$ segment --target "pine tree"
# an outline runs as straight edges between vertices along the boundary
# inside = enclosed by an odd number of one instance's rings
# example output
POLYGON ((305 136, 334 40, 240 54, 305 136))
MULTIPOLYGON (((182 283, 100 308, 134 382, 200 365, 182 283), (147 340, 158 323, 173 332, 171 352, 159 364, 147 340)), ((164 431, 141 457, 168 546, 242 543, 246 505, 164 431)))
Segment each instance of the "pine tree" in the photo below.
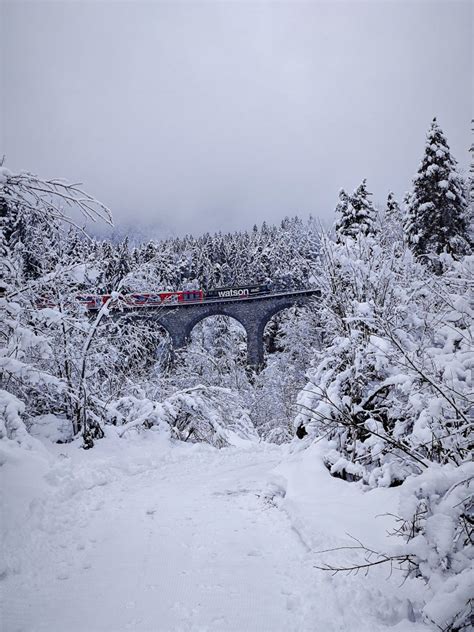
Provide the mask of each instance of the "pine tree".
POLYGON ((456 170, 456 161, 451 155, 447 141, 435 117, 428 133, 424 156, 414 179, 412 190, 409 197, 404 225, 405 236, 414 254, 419 257, 437 255, 445 251, 453 255, 461 255, 469 252, 468 221, 468 207, 463 180, 456 170))
POLYGON ((369 198, 371 194, 367 190, 365 178, 350 197, 342 189, 339 194, 339 202, 336 208, 336 212, 339 217, 336 223, 337 243, 344 241, 347 237, 354 238, 361 234, 364 235, 373 234, 375 231, 375 211, 369 198))
POLYGON ((400 206, 395 198, 394 193, 390 191, 388 195, 385 213, 385 220, 392 222, 396 222, 401 221, 402 217, 400 206))
POLYGON ((349 226, 348 219, 349 196, 344 189, 341 188, 339 192, 339 200, 335 210, 336 216, 336 232, 337 242, 340 243, 343 239, 343 235, 345 235, 346 225, 349 226))
POLYGON ((126 236, 124 240, 118 245, 117 250, 117 258, 115 272, 112 282, 114 289, 123 278, 131 272, 132 266, 130 251, 129 249, 128 236, 126 236))
POLYGON ((393 243, 395 241, 401 242, 403 239, 403 215, 399 204, 395 198, 394 194, 391 190, 388 195, 383 220, 384 229, 383 230, 382 239, 383 243, 388 245, 393 243))

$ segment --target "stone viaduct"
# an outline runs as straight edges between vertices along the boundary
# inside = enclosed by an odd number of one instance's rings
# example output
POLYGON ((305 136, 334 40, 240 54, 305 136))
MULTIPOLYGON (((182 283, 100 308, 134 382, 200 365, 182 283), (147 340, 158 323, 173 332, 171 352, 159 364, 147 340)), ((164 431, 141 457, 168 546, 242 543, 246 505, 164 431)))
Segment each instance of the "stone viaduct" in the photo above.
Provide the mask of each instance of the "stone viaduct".
MULTIPOLYGON (((294 305, 301 306, 309 303, 312 298, 320 296, 320 290, 305 290, 303 291, 291 291, 283 293, 262 295, 241 299, 231 298, 206 301, 198 303, 164 305, 157 307, 139 307, 128 310, 125 315, 150 320, 161 326, 169 333, 175 350, 185 347, 188 341, 193 328, 202 320, 210 316, 223 315, 231 317, 238 321, 245 329, 247 337, 247 347, 248 365, 255 367, 263 365, 264 355, 263 334, 267 322, 277 313, 294 305)), ((120 317, 125 316, 123 312, 115 312, 114 317, 120 317)))

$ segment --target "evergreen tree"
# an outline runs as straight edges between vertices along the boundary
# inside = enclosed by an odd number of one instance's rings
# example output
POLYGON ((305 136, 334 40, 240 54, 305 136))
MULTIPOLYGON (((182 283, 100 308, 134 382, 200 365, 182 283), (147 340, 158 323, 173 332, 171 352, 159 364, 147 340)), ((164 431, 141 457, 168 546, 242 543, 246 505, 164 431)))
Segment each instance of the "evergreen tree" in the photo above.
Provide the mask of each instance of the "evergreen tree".
POLYGON ((394 194, 391 190, 388 195, 383 220, 383 229, 381 237, 383 244, 390 245, 395 242, 399 242, 403 241, 403 215, 399 204, 395 198, 394 194))
POLYGON ((112 283, 115 288, 118 284, 124 277, 130 273, 132 266, 131 257, 129 247, 128 236, 126 236, 124 240, 118 245, 117 250, 116 268, 112 283))
POLYGON ((156 243, 150 240, 142 250, 143 252, 142 256, 145 263, 152 261, 157 255, 158 249, 156 243))
POLYGON ((116 265, 115 250, 109 241, 103 241, 101 249, 101 259, 100 263, 101 267, 101 277, 98 286, 100 293, 107 294, 114 290, 113 283, 113 279, 116 265))
POLYGON ((336 223, 337 243, 343 242, 347 237, 354 238, 361 234, 364 235, 373 234, 375 231, 375 211, 369 197, 372 194, 367 191, 366 180, 364 179, 351 196, 348 196, 342 188, 339 194, 339 202, 336 208, 336 212, 338 216, 336 223))
POLYGON ((400 206, 396 200, 393 192, 389 192, 387 199, 385 214, 385 220, 392 222, 397 222, 401 221, 402 217, 400 206))
POLYGON ((438 255, 444 251, 454 255, 461 255, 469 252, 468 219, 468 207, 463 180, 456 170, 456 161, 451 155, 447 141, 435 117, 428 133, 424 156, 414 179, 412 190, 409 197, 404 225, 405 236, 414 254, 419 257, 438 255))
POLYGON ((348 217, 349 196, 342 187, 339 192, 339 200, 335 210, 336 216, 336 237, 339 244, 343 239, 344 232, 346 221, 348 217))

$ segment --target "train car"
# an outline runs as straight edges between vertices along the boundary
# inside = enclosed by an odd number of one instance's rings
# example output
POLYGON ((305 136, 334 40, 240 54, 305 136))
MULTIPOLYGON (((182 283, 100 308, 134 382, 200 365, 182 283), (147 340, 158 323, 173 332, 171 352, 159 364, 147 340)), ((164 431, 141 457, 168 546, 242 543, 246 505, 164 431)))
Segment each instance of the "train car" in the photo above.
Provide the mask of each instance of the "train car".
POLYGON ((203 299, 203 290, 187 290, 185 291, 180 291, 160 292, 155 294, 147 293, 140 294, 136 293, 130 294, 125 297, 126 303, 132 307, 150 307, 159 306, 165 304, 179 304, 193 302, 201 302, 203 299))
MULTIPOLYGON (((207 301, 230 299, 245 299, 270 293, 270 288, 268 284, 255 284, 251 285, 220 287, 205 291, 201 289, 178 291, 163 291, 155 293, 133 293, 125 295, 120 295, 120 305, 115 300, 110 303, 110 309, 124 308, 153 307, 174 304, 179 305, 207 301)), ((77 300, 89 310, 97 310, 111 298, 111 294, 97 295, 84 294, 75 296, 77 300)))
POLYGON ((160 295, 162 303, 166 303, 168 304, 173 303, 178 304, 194 302, 202 302, 204 297, 204 292, 200 289, 195 290, 189 290, 173 292, 161 292, 160 295))
MULTIPOLYGON (((112 294, 102 294, 98 295, 86 294, 82 294, 80 295, 76 295, 76 300, 89 310, 97 310, 101 308, 108 300, 112 298, 112 294)), ((120 301, 120 306, 123 306, 124 302, 126 305, 126 297, 120 294, 117 294, 117 297, 112 300, 109 304, 109 309, 114 309, 118 307, 118 302, 117 298, 121 300, 120 301)))
MULTIPOLYGON (((184 291, 167 292, 149 293, 133 293, 125 295, 120 295, 120 305, 114 300, 109 304, 110 309, 122 308, 149 307, 154 307, 161 306, 165 304, 179 304, 197 302, 202 302, 204 295, 203 290, 188 290, 184 291)), ((98 310, 111 298, 111 294, 97 295, 84 294, 76 296, 76 300, 89 310, 98 310)))
POLYGON ((127 306, 134 307, 151 307, 161 305, 162 299, 159 293, 155 294, 149 293, 133 293, 125 296, 125 302, 127 306))
POLYGON ((92 295, 86 294, 88 295, 76 295, 76 300, 87 309, 99 309, 102 305, 109 297, 108 295, 92 295))
POLYGON ((241 298, 243 299, 268 293, 270 287, 266 284, 256 284, 254 285, 238 286, 224 287, 212 289, 205 292, 205 300, 215 300, 229 298, 241 298))

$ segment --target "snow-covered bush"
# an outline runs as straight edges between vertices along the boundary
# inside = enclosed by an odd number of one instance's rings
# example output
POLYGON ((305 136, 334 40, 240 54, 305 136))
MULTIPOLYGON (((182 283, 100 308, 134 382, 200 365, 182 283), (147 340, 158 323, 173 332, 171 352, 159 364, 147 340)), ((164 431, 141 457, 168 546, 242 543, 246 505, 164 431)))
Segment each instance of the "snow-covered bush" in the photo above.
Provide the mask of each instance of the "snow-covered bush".
POLYGON ((423 611, 424 619, 444 631, 467 630, 473 622, 474 574, 474 501, 473 497, 474 463, 466 462, 460 465, 431 463, 420 475, 411 477, 403 484, 400 507, 400 527, 396 534, 406 539, 406 544, 397 547, 401 556, 409 556, 411 561, 408 570, 409 575, 421 577, 427 583, 428 593, 423 611))
POLYGON ((328 243, 322 278, 323 294, 322 318, 326 328, 327 346, 315 356, 314 366, 309 373, 310 380, 300 395, 296 426, 303 426, 311 436, 326 435, 333 441, 335 452, 328 456, 328 465, 334 473, 362 479, 372 485, 398 484, 411 472, 421 472, 428 462, 460 462, 467 456, 467 414, 470 404, 470 372, 472 368, 471 346, 474 335, 471 310, 465 299, 472 277, 472 257, 457 263, 451 259, 451 270, 441 277, 432 275, 422 266, 414 261, 409 251, 395 257, 368 238, 339 245, 328 243))
POLYGON ((148 399, 140 399, 133 397, 125 397, 111 403, 108 408, 109 423, 119 426, 121 436, 132 429, 156 427, 160 430, 168 429, 171 437, 179 440, 193 442, 205 442, 219 448, 231 445, 238 445, 244 442, 259 440, 248 413, 238 395, 228 388, 197 386, 192 388, 178 391, 161 402, 154 402, 148 399))
POLYGON ((306 432, 312 441, 324 436, 330 440, 331 449, 326 455, 326 464, 332 474, 351 480, 361 480, 370 487, 402 484, 401 528, 396 532, 408 542, 398 547, 397 557, 410 574, 425 581, 428 598, 423 616, 444 631, 467 629, 472 621, 473 525, 472 484, 472 384, 474 324, 472 307, 466 299, 472 291, 473 257, 468 255, 456 262, 447 254, 441 255, 443 274, 433 274, 397 242, 389 249, 375 238, 361 236, 356 239, 348 238, 339 244, 325 241, 321 280, 323 297, 321 317, 325 327, 326 347, 315 356, 308 383, 300 394, 296 427, 306 432))
POLYGON ((5 439, 21 442, 27 438, 27 430, 22 417, 25 406, 18 398, 4 390, 0 390, 0 440, 5 439))
POLYGON ((81 389, 75 389, 71 359, 76 356, 77 333, 87 329, 87 321, 73 298, 78 286, 77 266, 85 267, 79 251, 70 250, 66 227, 75 225, 65 211, 69 208, 92 220, 103 219, 110 222, 109 210, 75 185, 58 180, 43 180, 30 173, 14 173, 1 166, 0 171, 1 255, 6 273, 2 283, 1 304, 5 317, 2 321, 1 333, 3 341, 0 363, 2 371, 1 386, 25 404, 25 415, 35 415, 52 411, 61 406, 68 408, 73 422, 75 414, 87 407, 87 399, 81 389))
POLYGON ((326 435, 332 440, 335 452, 327 455, 328 465, 333 473, 350 478, 372 478, 372 485, 383 479, 386 485, 400 482, 412 469, 412 462, 408 466, 403 446, 396 447, 379 437, 390 437, 396 444, 398 427, 404 421, 391 402, 393 388, 385 381, 399 370, 386 356, 386 343, 377 324, 379 319, 386 320, 408 299, 404 282, 408 270, 414 264, 409 253, 402 259, 378 245, 374 239, 361 237, 356 240, 348 239, 339 245, 325 239, 323 250, 321 284, 322 293, 321 320, 325 333, 325 345, 315 356, 308 383, 299 396, 296 427, 303 427, 310 436, 326 435))

